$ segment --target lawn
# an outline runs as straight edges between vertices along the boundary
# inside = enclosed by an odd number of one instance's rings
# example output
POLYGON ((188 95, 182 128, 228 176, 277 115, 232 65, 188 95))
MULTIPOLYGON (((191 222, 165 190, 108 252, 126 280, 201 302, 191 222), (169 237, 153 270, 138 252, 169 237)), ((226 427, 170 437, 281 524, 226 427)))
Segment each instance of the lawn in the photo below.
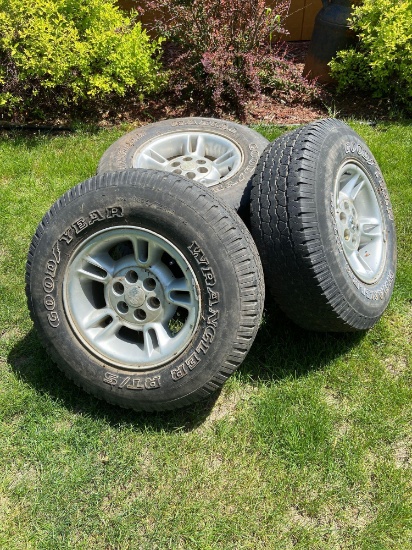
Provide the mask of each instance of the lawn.
MULTIPOLYGON (((64 191, 94 173, 99 158, 109 144, 130 128, 103 130, 82 129, 67 135, 2 134, 0 142, 0 320, 1 332, 0 355, 1 382, 0 393, 0 547, 7 549, 225 549, 412 549, 412 125, 408 123, 368 124, 350 123, 366 140, 380 164, 391 194, 397 223, 399 264, 394 296, 381 321, 367 333, 352 335, 310 333, 296 327, 272 306, 267 312, 256 341, 244 364, 213 399, 181 411, 151 414, 120 410, 83 393, 62 375, 40 346, 27 310, 24 291, 25 258, 32 235, 44 212, 64 191)), ((260 125, 257 129, 272 140, 284 129, 260 125)))

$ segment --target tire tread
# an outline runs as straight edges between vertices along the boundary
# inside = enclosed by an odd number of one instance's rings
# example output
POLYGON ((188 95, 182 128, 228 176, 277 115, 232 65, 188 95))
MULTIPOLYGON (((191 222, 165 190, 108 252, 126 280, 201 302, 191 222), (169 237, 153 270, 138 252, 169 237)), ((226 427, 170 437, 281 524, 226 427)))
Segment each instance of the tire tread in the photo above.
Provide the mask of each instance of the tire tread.
MULTIPOLYGON (((171 174, 152 171, 148 171, 144 185, 149 187, 159 186, 159 176, 162 180, 163 189, 167 189, 166 205, 171 201, 185 201, 186 205, 191 207, 196 202, 200 202, 195 211, 202 213, 205 223, 209 224, 214 230, 216 237, 226 249, 237 275, 240 298, 239 318, 236 336, 231 345, 231 350, 218 371, 205 385, 175 402, 145 403, 132 408, 149 411, 158 410, 170 410, 192 404, 200 399, 208 396, 222 386, 228 377, 238 368, 251 346, 258 330, 264 303, 264 278, 259 256, 250 233, 230 207, 209 191, 197 184, 190 183, 185 179, 171 174)), ((34 313, 30 285, 32 268, 38 246, 52 218, 56 217, 78 197, 97 190, 115 186, 121 191, 122 186, 136 185, 136 178, 134 169, 121 172, 105 173, 87 180, 68 191, 52 205, 39 224, 30 246, 26 264, 26 296, 31 317, 41 336, 41 332, 34 313)), ((110 403, 123 406, 117 399, 112 399, 109 392, 100 391, 94 387, 90 389, 72 369, 62 368, 61 359, 47 338, 42 337, 43 344, 58 366, 73 382, 87 392, 110 403)))
POLYGON ((299 325, 310 330, 348 332, 367 329, 381 317, 367 317, 354 310, 345 298, 338 286, 329 267, 319 233, 315 200, 315 183, 314 176, 318 152, 326 139, 343 128, 348 129, 344 122, 334 119, 327 119, 313 123, 282 136, 267 147, 261 158, 252 181, 251 210, 252 233, 258 246, 264 268, 267 285, 276 301, 284 312, 299 325))

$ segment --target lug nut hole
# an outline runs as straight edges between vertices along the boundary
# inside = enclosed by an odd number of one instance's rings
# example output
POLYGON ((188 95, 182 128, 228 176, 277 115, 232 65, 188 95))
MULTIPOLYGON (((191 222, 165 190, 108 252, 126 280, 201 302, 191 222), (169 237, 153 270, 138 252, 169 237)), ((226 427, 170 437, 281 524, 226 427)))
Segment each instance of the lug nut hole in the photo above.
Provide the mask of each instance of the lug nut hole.
POLYGON ((339 217, 341 222, 345 223, 347 218, 346 214, 343 212, 341 212, 339 217))
POLYGON ((124 288, 123 284, 119 282, 115 282, 113 285, 113 291, 118 295, 122 295, 124 292, 124 288))
POLYGON ((141 309, 136 309, 134 313, 134 316, 137 320, 142 321, 146 319, 146 315, 147 316, 145 311, 141 309))
POLYGON ((125 277, 128 282, 134 284, 132 283, 136 283, 138 279, 138 275, 137 274, 134 270, 130 270, 126 275, 125 277))
POLYGON ((156 297, 152 297, 150 298, 149 298, 148 302, 147 302, 150 308, 151 307, 153 309, 158 309, 160 306, 160 300, 156 297))
POLYGON ((153 278, 149 277, 145 279, 143 285, 144 287, 147 291, 151 291, 155 289, 156 287, 156 282, 153 278))
POLYGON ((128 305, 124 302, 122 301, 118 303, 117 307, 119 312, 123 314, 127 313, 129 308, 128 309, 128 305))

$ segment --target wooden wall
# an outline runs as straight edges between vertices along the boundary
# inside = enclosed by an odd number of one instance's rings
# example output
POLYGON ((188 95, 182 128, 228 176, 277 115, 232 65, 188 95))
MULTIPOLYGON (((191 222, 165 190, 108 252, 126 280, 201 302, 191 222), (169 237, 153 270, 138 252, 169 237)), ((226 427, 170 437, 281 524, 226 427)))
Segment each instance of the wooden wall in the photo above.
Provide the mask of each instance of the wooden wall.
MULTIPOLYGON (((289 41, 310 40, 316 15, 322 7, 322 0, 291 0, 290 4, 289 13, 286 22, 286 26, 290 34, 285 38, 289 41)), ((138 5, 138 1, 134 2, 133 0, 118 0, 118 4, 125 9, 129 9, 138 5)), ((151 15, 152 14, 148 13, 143 17, 143 21, 150 21, 151 15)), ((275 5, 274 1, 269 0, 267 5, 275 5)))
POLYGON ((322 0, 291 0, 291 4, 289 10, 289 15, 286 21, 286 26, 290 34, 288 35, 287 40, 293 41, 302 40, 310 40, 313 29, 315 17, 322 7, 322 0))

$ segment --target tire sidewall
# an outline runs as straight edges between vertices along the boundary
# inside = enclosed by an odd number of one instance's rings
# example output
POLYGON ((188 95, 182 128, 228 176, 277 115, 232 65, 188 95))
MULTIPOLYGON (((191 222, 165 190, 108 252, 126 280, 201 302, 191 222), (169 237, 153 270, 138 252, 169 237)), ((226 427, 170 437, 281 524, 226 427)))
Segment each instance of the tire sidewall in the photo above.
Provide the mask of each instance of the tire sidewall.
POLYGON ((135 155, 151 141, 157 138, 182 132, 207 132, 228 139, 240 149, 242 156, 241 165, 234 175, 228 177, 223 181, 208 188, 214 192, 220 194, 226 203, 237 210, 241 210, 242 216, 247 213, 250 198, 251 180, 261 155, 268 142, 261 134, 245 126, 233 122, 210 118, 190 117, 191 118, 171 119, 158 122, 141 127, 119 138, 104 154, 100 161, 97 173, 106 171, 130 169, 134 167, 133 162, 135 155))
POLYGON ((162 204, 150 188, 139 189, 138 197, 133 187, 122 187, 121 191, 113 187, 100 190, 75 198, 45 230, 35 252, 30 280, 30 298, 36 326, 62 370, 78 384, 96 394, 104 394, 109 401, 137 409, 142 404, 149 408, 155 394, 156 403, 179 401, 203 386, 216 374, 229 353, 238 328, 240 296, 236 272, 227 252, 212 228, 203 224, 202 231, 198 231, 200 219, 186 203, 162 204), (67 267, 76 250, 89 237, 105 229, 127 225, 144 228, 163 236, 176 246, 192 269, 200 289, 201 306, 198 325, 187 347, 173 360, 157 368, 137 371, 112 365, 103 361, 85 348, 76 335, 67 319, 63 298, 63 282, 67 267))
POLYGON ((324 186, 315 186, 315 200, 321 240, 327 263, 334 280, 346 300, 357 313, 363 316, 368 317, 381 314, 389 301, 394 283, 396 267, 396 238, 393 213, 387 189, 382 174, 374 157, 364 142, 357 134, 347 127, 341 125, 328 134, 319 151, 317 166, 315 172, 315 181, 324 182, 324 186), (377 280, 373 284, 366 283, 359 279, 351 268, 344 254, 337 227, 335 216, 334 194, 337 175, 342 165, 352 162, 361 167, 367 175, 376 195, 381 211, 384 227, 384 237, 386 241, 386 251, 383 268, 377 280))

